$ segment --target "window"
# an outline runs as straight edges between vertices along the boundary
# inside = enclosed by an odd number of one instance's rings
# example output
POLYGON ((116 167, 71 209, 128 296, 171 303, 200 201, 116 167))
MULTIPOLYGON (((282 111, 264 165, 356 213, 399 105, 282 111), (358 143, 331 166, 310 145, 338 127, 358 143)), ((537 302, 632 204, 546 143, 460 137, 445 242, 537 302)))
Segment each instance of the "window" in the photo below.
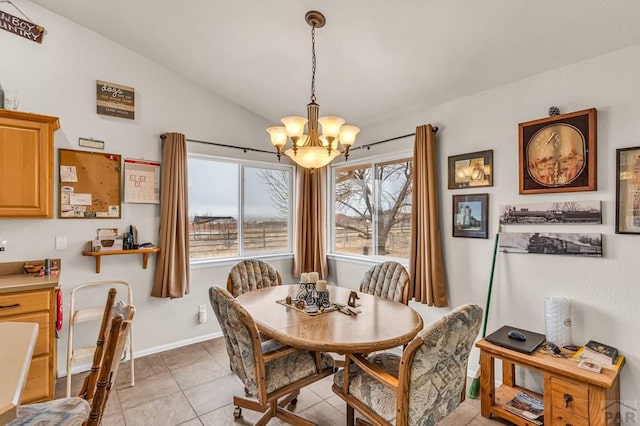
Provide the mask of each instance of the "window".
POLYGON ((191 260, 213 259, 272 253, 285 253, 291 251, 292 176, 292 167, 243 162, 238 161, 234 162, 200 155, 190 155, 188 160, 189 174, 189 239, 191 260))
POLYGON ((382 162, 374 162, 358 165, 333 168, 333 210, 334 214, 332 229, 333 252, 341 254, 403 258, 409 258, 410 242, 413 160, 405 159, 382 162))

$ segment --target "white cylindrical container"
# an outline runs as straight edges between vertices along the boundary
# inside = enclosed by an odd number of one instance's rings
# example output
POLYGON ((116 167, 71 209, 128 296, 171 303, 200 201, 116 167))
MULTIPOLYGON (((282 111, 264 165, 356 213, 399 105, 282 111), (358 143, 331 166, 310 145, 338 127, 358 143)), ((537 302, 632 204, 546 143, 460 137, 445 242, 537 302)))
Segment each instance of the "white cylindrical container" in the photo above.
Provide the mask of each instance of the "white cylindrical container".
POLYGON ((562 297, 544 297, 545 328, 546 341, 555 343, 557 346, 562 347, 566 345, 572 344, 571 304, 570 299, 562 297))

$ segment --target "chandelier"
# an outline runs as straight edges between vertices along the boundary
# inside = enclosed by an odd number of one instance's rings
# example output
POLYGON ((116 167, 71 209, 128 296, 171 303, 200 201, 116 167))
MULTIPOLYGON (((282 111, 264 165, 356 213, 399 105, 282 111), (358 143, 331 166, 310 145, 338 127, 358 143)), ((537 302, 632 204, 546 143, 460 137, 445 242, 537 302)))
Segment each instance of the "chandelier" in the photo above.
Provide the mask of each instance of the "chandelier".
POLYGON ((327 116, 319 117, 319 106, 316 102, 315 87, 316 58, 315 49, 315 29, 323 27, 326 22, 324 15, 316 11, 308 11, 305 16, 305 21, 311 26, 312 54, 312 73, 310 102, 307 106, 307 117, 297 116, 288 116, 281 119, 284 126, 274 126, 266 129, 270 136, 272 144, 276 147, 278 159, 280 161, 283 149, 290 138, 293 147, 287 149, 284 153, 297 164, 302 167, 313 170, 325 166, 338 156, 343 153, 347 161, 349 153, 349 148, 354 144, 356 136, 360 130, 358 127, 344 124, 346 120, 335 116, 327 116), (344 151, 339 151, 338 142, 344 147, 344 151), (318 130, 318 123, 322 128, 322 136, 318 130), (306 124, 308 132, 304 134, 306 124))

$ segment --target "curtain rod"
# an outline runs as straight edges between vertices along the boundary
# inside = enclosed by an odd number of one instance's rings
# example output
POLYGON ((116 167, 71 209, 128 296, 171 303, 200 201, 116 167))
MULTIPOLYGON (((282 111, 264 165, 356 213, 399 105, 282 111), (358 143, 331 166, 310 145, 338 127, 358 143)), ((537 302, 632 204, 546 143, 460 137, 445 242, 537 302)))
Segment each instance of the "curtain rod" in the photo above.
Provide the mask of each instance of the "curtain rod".
MULTIPOLYGON (((187 142, 206 144, 228 148, 243 150, 244 153, 249 152, 247 151, 255 152, 271 154, 276 154, 276 152, 259 149, 248 147, 244 147, 225 144, 214 142, 191 139, 186 139, 187 142)), ((389 142, 407 137, 414 136, 416 133, 411 133, 391 138, 362 145, 350 149, 350 151, 366 148, 369 149, 373 146, 384 143, 389 142)), ((433 127, 434 134, 438 131, 438 127, 433 127)), ((159 137, 164 140, 166 137, 165 133, 159 137)))

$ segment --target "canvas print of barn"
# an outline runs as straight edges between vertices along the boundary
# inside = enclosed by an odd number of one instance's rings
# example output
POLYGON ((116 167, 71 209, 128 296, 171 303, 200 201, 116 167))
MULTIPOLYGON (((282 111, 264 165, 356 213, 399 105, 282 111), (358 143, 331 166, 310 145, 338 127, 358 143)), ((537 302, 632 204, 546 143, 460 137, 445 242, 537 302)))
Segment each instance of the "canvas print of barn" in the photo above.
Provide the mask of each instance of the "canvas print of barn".
POLYGON ((603 257, 602 244, 602 234, 594 233, 523 233, 501 232, 499 239, 499 248, 501 252, 516 253, 528 253, 598 257, 603 257))
POLYGON ((567 201, 564 202, 500 205, 500 224, 602 224, 601 201, 567 201))

